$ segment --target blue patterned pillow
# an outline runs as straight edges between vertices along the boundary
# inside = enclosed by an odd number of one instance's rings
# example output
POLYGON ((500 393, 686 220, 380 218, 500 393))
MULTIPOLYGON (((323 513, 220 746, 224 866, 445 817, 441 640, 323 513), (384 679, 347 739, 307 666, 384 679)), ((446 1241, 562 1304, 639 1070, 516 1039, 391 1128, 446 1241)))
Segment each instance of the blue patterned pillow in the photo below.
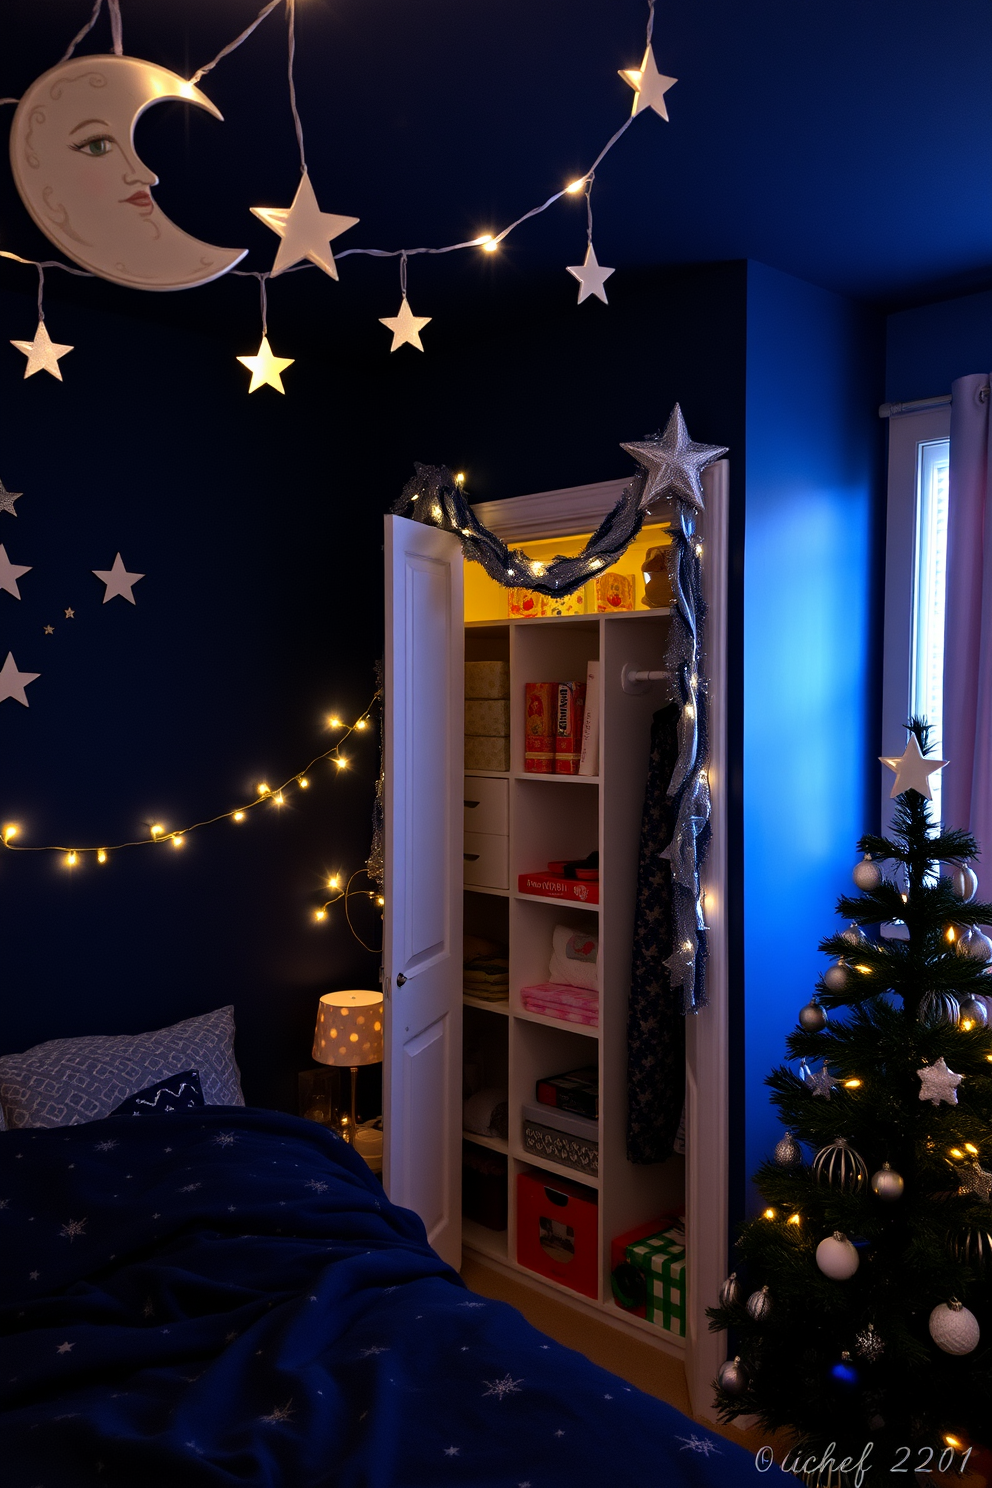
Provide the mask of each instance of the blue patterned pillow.
POLYGON ((179 1070, 198 1069, 205 1103, 211 1105, 244 1105, 233 1047, 234 1032, 233 1007, 228 1006, 156 1031, 134 1035, 92 1036, 48 1041, 22 1053, 0 1057, 0 1099, 7 1128, 51 1127, 80 1124, 106 1117, 127 1098, 179 1070))
POLYGON ((204 1107, 204 1102, 198 1070, 187 1070, 158 1082, 135 1094, 115 1108, 109 1115, 116 1117, 132 1117, 150 1114, 162 1114, 204 1107))

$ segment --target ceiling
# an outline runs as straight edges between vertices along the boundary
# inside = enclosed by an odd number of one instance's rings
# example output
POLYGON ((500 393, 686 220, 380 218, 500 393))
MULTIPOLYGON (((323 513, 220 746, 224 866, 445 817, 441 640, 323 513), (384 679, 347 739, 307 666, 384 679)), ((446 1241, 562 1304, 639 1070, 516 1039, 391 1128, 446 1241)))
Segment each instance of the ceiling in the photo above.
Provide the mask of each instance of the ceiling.
MULTIPOLYGON (((617 267, 751 257, 828 288, 889 307, 992 285, 992 198, 988 157, 992 128, 992 6, 988 0, 659 0, 654 40, 658 66, 680 80, 668 96, 671 123, 640 115, 600 168, 594 194, 595 242, 600 262, 617 267)), ((360 216, 361 224, 335 246, 437 246, 498 229, 583 171, 630 110, 631 93, 616 69, 640 64, 647 10, 636 0, 297 0, 297 84, 310 170, 323 209, 360 216)), ((285 22, 278 11, 202 84, 226 116, 223 124, 179 103, 151 109, 138 126, 138 148, 161 177, 157 199, 187 230, 213 242, 250 247, 246 268, 271 265, 273 235, 247 213, 251 204, 288 205, 299 175, 285 80, 285 22)), ((122 0, 125 51, 191 74, 255 15, 259 0, 122 0)), ((0 95, 17 95, 58 58, 91 10, 91 0, 6 0, 0 13, 0 95)), ((581 260, 585 242, 582 198, 569 198, 519 229, 496 255, 463 254, 508 292, 527 279, 581 260)), ((52 252, 30 223, 4 170, 0 179, 0 246, 33 256, 52 252)), ((340 273, 378 276, 399 290, 396 266, 348 260, 340 273)), ((105 15, 82 50, 110 50, 105 15)), ((414 303, 419 265, 411 264, 410 295, 414 303)))

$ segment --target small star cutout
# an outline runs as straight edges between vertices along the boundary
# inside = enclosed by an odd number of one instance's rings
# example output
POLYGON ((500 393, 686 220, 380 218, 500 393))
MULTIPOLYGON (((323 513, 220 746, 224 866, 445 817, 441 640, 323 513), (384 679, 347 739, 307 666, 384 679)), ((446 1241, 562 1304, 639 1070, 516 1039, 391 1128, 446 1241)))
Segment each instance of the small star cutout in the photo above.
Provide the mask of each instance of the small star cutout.
POLYGON ((133 606, 136 602, 132 591, 134 585, 146 575, 128 572, 118 551, 110 571, 92 571, 98 579, 105 584, 104 604, 114 597, 119 596, 129 601, 133 606))
POLYGON ((74 349, 73 346, 53 343, 50 338, 44 321, 40 319, 33 342, 12 340, 11 344, 24 353, 27 359, 24 375, 25 379, 42 370, 46 370, 58 380, 62 382, 62 375, 58 363, 60 359, 74 349))
POLYGON ((9 651, 0 673, 0 702, 9 698, 16 700, 25 707, 29 706, 25 693, 25 687, 38 678, 42 674, 22 672, 18 670, 12 655, 9 651))
POLYGON ((895 772, 895 778, 890 793, 890 798, 894 798, 912 788, 927 799, 933 800, 929 776, 944 768, 950 762, 923 755, 916 735, 911 733, 903 754, 899 757, 879 757, 880 761, 895 772))
POLYGON ((390 351, 394 352, 401 346, 408 343, 423 352, 424 348, 419 333, 431 321, 432 317, 418 317, 412 313, 405 293, 395 317, 380 317, 380 322, 394 333, 390 351))
POLYGON ((646 476, 640 503, 642 511, 663 497, 672 496, 701 511, 703 507, 701 472, 705 466, 726 453, 726 447, 711 446, 694 442, 689 438, 680 407, 676 403, 663 434, 638 442, 621 443, 621 447, 644 467, 646 476))
POLYGON ((825 1060, 818 1071, 806 1070, 803 1077, 805 1083, 815 1096, 820 1096, 827 1100, 831 1099, 831 1091, 836 1087, 830 1073, 827 1061, 825 1060))
POLYGON ((67 620, 75 617, 75 613, 73 608, 66 608, 64 611, 64 616, 67 620))
POLYGON ((54 627, 50 625, 46 625, 44 628, 44 634, 49 635, 54 634, 54 627))
POLYGON ((926 1100, 937 1106, 942 1102, 952 1105, 957 1105, 957 1090, 964 1077, 950 1070, 943 1056, 929 1066, 925 1066, 915 1072, 921 1082, 920 1101, 926 1100))
POLYGON ((33 1281, 39 1279, 40 1274, 37 1270, 29 1273, 29 1279, 33 1281))
POLYGON ((283 395, 285 392, 281 376, 282 371, 294 364, 295 359, 291 359, 276 357, 272 352, 266 335, 263 334, 258 351, 254 356, 240 356, 236 359, 252 373, 248 393, 252 393, 264 385, 270 385, 283 395))
POLYGON ((6 512, 13 516, 17 515, 13 504, 21 497, 22 493, 15 493, 7 491, 3 484, 2 480, 0 480, 0 512, 6 512))
POLYGON ((4 545, 0 543, 0 590, 4 590, 10 594, 16 599, 20 600, 20 596, 17 579, 31 571, 31 567, 12 563, 7 556, 4 545))
POLYGON ((558 1428, 554 1434, 556 1438, 562 1438, 565 1433, 562 1429, 558 1428))
POLYGON ((461 1449, 456 1446, 450 1446, 444 1450, 444 1455, 448 1457, 453 1457, 459 1455, 461 1449))
POLYGON ((711 1455, 722 1455, 712 1439, 701 1438, 694 1433, 689 1437, 676 1437, 683 1445, 680 1450, 701 1454, 707 1457, 711 1455))
POLYGON ((652 108, 665 122, 669 120, 665 95, 678 80, 664 75, 657 70, 652 48, 648 44, 639 69, 620 69, 619 74, 634 90, 635 94, 632 107, 632 116, 636 116, 647 108, 652 108))
POLYGON ((57 1347, 56 1352, 60 1355, 68 1354, 74 1348, 74 1344, 67 1341, 57 1347))
POLYGON ((289 209, 258 207, 250 208, 251 212, 282 238, 270 273, 273 278, 306 257, 334 279, 338 279, 337 267, 330 249, 330 241, 356 224, 359 218, 321 212, 308 174, 304 172, 292 204, 289 209))
POLYGON ((591 241, 587 247, 585 258, 581 266, 568 266, 567 270, 580 284, 577 302, 579 305, 591 295, 595 295, 604 303, 608 303, 605 287, 605 280, 615 272, 613 268, 599 266, 591 241))

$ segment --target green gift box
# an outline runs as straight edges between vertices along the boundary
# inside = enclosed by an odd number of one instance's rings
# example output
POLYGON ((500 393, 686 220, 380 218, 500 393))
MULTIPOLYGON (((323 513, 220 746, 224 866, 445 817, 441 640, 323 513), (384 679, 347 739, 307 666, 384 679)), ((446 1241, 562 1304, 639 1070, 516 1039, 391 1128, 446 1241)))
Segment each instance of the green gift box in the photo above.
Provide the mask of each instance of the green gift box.
POLYGON ((686 1296, 684 1235, 678 1230, 670 1229, 629 1245, 626 1250, 626 1259, 644 1274, 646 1285, 646 1318, 664 1330, 681 1337, 685 1337, 686 1296))

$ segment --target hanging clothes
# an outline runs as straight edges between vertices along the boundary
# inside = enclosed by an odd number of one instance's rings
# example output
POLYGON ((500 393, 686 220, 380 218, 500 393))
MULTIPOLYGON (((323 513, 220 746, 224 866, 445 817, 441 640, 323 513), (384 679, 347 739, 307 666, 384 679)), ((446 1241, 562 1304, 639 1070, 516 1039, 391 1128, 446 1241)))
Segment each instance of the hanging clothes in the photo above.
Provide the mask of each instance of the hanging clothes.
POLYGON ((652 719, 651 744, 639 854, 630 996, 628 1009, 627 1154, 631 1162, 642 1164, 661 1162, 671 1157, 683 1110, 685 1091, 685 1027, 681 990, 672 988, 667 962, 672 955, 674 914, 671 864, 662 854, 671 842, 679 804, 666 794, 678 760, 677 727, 681 709, 674 702, 658 711, 652 719))

